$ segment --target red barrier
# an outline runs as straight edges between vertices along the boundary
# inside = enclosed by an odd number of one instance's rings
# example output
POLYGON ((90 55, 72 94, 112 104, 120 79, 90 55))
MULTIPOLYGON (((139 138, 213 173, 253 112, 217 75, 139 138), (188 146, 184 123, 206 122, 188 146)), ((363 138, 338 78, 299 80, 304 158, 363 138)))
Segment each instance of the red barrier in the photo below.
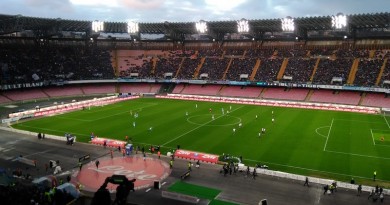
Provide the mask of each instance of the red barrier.
POLYGON ((219 157, 218 155, 214 155, 203 153, 196 152, 185 150, 176 150, 174 156, 175 154, 175 157, 192 160, 198 161, 197 160, 204 162, 213 163, 218 163, 218 159, 219 157))
POLYGON ((112 147, 117 148, 120 146, 122 148, 124 148, 126 144, 126 142, 125 141, 113 140, 112 139, 100 138, 96 137, 91 140, 91 142, 92 144, 104 146, 105 141, 106 142, 106 146, 108 147, 112 147))

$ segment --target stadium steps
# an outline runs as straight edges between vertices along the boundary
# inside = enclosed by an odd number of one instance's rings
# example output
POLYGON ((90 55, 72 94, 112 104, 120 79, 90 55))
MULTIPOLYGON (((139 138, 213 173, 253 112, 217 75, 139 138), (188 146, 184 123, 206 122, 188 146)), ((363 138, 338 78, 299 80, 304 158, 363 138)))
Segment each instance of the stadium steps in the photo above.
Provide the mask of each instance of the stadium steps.
POLYGON ((157 63, 157 58, 153 58, 152 61, 152 69, 151 73, 154 74, 155 74, 156 69, 157 65, 156 67, 157 63))
POLYGON ((306 103, 306 101, 310 101, 310 99, 314 92, 314 90, 309 90, 308 94, 307 95, 304 100, 306 103))
POLYGON ((362 93, 360 99, 358 103, 358 105, 362 105, 363 102, 365 97, 366 97, 367 93, 363 92, 365 93, 362 93))
POLYGON ((222 80, 225 80, 226 78, 227 73, 230 68, 231 64, 232 64, 233 58, 230 58, 230 60, 225 70, 223 75, 222 80))
POLYGON ((380 70, 380 71, 376 80, 376 81, 375 85, 378 86, 381 81, 382 76, 386 67, 388 60, 388 58, 385 58, 380 70))
MULTIPOLYGON (((13 100, 6 95, 0 94, 0 95, 9 100, 12 102, 15 101, 13 100)), ((44 93, 44 94, 48 95, 45 93, 44 93)))
POLYGON ((375 54, 376 50, 370 50, 369 53, 369 58, 374 58, 375 56, 375 54))
POLYGON ((183 63, 185 59, 185 57, 183 57, 178 69, 177 70, 175 76, 176 79, 182 67, 183 63))
POLYGON ((278 74, 277 76, 277 80, 283 79, 282 78, 283 76, 286 68, 288 64, 288 60, 290 59, 286 58, 283 60, 283 61, 278 74))
POLYGON ((118 54, 118 50, 115 49, 112 53, 111 51, 111 63, 114 70, 115 76, 118 77, 119 75, 119 71, 118 67, 119 63, 118 60, 119 62, 118 54))
POLYGON ((259 59, 257 59, 254 67, 253 68, 252 72, 249 79, 251 80, 249 81, 253 81, 259 68, 260 68, 261 62, 261 60, 259 59))
POLYGON ((221 86, 216 95, 217 96, 222 96, 220 94, 222 91, 226 86, 227 85, 222 85, 224 86, 221 86))
POLYGON ((196 69, 194 74, 194 78, 197 79, 199 74, 199 72, 203 65, 206 59, 207 58, 203 57, 202 56, 200 64, 198 65, 196 69))
POLYGON ((264 88, 261 92, 257 98, 260 98, 261 99, 264 94, 267 90, 269 88, 264 88))
POLYGON ((244 50, 244 52, 242 56, 242 58, 245 58, 247 51, 248 50, 244 50))
POLYGON ((317 58, 317 60, 313 70, 313 72, 310 78, 310 82, 313 82, 314 77, 316 72, 318 68, 318 66, 320 62, 320 58, 317 58))
POLYGON ((351 67, 351 68, 347 82, 347 84, 352 85, 354 82, 358 68, 359 63, 360 59, 361 58, 357 58, 355 59, 354 59, 353 63, 351 67))
MULTIPOLYGON (((41 90, 44 94, 50 98, 52 97, 47 93, 46 92, 44 89, 41 89, 41 90)), ((84 93, 84 92, 83 91, 83 93, 84 93)))

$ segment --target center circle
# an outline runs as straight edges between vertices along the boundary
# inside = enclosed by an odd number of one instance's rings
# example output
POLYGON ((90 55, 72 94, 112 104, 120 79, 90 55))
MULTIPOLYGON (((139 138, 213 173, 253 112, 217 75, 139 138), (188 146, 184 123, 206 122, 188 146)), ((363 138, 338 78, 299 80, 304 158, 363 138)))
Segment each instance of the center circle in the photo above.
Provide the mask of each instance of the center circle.
MULTIPOLYGON (((145 158, 145 160, 140 156, 130 156, 126 157, 120 157, 103 159, 99 159, 100 163, 98 169, 94 163, 89 163, 84 165, 80 171, 75 173, 72 177, 72 181, 76 184, 80 184, 83 186, 83 190, 92 192, 96 192, 105 181, 107 177, 111 177, 113 175, 125 175, 129 180, 136 179, 134 186, 135 190, 152 187, 155 181, 160 181, 168 177, 171 171, 167 162, 152 158, 145 158)), ((117 185, 109 183, 108 182, 107 189, 115 192, 117 185)))
POLYGON ((191 116, 187 118, 187 122, 188 122, 195 125, 206 126, 228 126, 235 125, 241 123, 241 118, 234 116, 229 115, 213 114, 204 114, 202 115, 197 115, 191 116), (217 120, 219 119, 224 119, 222 120, 217 120), (213 118, 214 115, 214 120, 213 118))

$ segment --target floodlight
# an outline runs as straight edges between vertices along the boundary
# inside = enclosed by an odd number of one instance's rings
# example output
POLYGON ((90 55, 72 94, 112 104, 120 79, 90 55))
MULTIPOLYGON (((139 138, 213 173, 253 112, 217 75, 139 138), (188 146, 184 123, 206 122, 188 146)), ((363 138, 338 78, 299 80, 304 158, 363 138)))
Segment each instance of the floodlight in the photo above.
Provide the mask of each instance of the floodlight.
POLYGON ((332 16, 332 27, 338 29, 342 29, 346 27, 347 23, 347 19, 346 15, 341 14, 343 13, 339 13, 335 16, 332 16))
POLYGON ((237 21, 237 28, 239 33, 245 33, 249 32, 249 25, 248 20, 244 19, 240 19, 242 20, 237 21))
POLYGON ((290 17, 286 17, 286 18, 281 19, 282 26, 282 30, 284 31, 291 32, 295 30, 294 19, 290 17))
POLYGON ((139 24, 137 22, 129 21, 127 25, 127 27, 128 33, 133 34, 139 32, 139 24))
POLYGON ((92 22, 92 31, 97 32, 104 31, 104 23, 105 22, 96 20, 92 22))
POLYGON ((207 26, 206 22, 202 20, 200 20, 200 21, 196 23, 196 30, 200 33, 206 33, 208 29, 207 26))

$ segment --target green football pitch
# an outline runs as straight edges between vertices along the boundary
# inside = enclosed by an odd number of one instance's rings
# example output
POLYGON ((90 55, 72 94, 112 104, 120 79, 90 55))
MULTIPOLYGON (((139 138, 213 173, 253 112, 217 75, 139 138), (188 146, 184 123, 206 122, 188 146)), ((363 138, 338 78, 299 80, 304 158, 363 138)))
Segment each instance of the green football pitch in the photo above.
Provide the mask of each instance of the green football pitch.
POLYGON ((92 131, 96 136, 124 140, 127 134, 134 144, 147 147, 151 145, 160 145, 164 150, 173 149, 180 145, 182 149, 190 150, 220 155, 224 153, 243 157, 243 163, 253 165, 257 163, 268 165, 270 169, 312 176, 348 181, 353 178, 359 183, 372 184, 373 171, 377 171, 377 182, 387 187, 390 183, 390 118, 382 115, 372 115, 344 112, 259 106, 222 103, 187 101, 147 98, 141 98, 101 107, 93 107, 89 109, 21 122, 13 125, 14 128, 62 136, 66 133, 71 133, 77 136, 77 141, 88 142, 92 131), (259 137, 260 128, 265 128, 266 132, 259 137), (276 119, 273 124, 271 118, 276 119))

